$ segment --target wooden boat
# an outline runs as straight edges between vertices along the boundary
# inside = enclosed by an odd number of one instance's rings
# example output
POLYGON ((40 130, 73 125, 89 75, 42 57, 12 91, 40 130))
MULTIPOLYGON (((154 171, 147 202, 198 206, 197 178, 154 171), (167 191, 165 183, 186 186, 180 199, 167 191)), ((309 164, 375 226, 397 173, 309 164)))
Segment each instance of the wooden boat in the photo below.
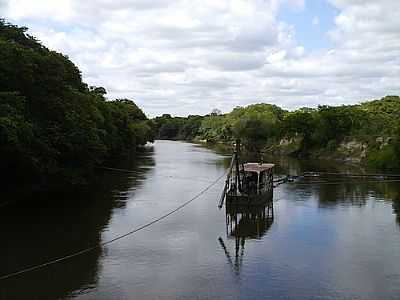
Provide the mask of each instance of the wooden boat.
POLYGON ((274 164, 261 162, 259 163, 250 162, 242 163, 240 160, 240 142, 236 141, 236 149, 232 157, 231 163, 229 167, 226 181, 223 192, 220 199, 219 208, 222 208, 225 198, 227 207, 234 205, 234 206, 243 205, 249 206, 256 205, 267 205, 268 201, 272 201, 273 191, 273 174, 274 164))

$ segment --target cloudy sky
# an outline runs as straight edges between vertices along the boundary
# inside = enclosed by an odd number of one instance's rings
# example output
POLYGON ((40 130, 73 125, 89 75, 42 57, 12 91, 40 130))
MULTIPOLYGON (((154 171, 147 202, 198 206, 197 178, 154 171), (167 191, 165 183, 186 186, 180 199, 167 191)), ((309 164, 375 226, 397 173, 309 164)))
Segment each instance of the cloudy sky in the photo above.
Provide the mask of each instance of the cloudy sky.
POLYGON ((174 115, 205 114, 216 108, 226 112, 236 106, 260 102, 273 103, 287 109, 324 104, 338 104, 357 103, 362 100, 378 98, 390 94, 400 94, 400 0, 394 0, 143 0, 0 0, 0 16, 12 23, 29 27, 29 32, 51 49, 65 53, 81 69, 84 81, 91 85, 106 87, 110 99, 123 97, 133 99, 151 116, 169 113, 174 115))

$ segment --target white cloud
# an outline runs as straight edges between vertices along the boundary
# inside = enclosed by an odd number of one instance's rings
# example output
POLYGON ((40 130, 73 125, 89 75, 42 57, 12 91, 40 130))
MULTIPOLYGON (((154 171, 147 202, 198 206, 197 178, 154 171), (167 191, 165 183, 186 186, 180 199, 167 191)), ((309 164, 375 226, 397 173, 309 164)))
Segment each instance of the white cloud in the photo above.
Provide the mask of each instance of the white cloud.
MULTIPOLYGON (((104 86, 108 90, 110 98, 127 97, 134 99, 150 116, 169 112, 182 115, 208 112, 215 107, 228 111, 235 106, 263 100, 290 108, 294 108, 307 105, 349 103, 390 94, 399 94, 400 70, 400 0, 373 0, 329 0, 340 11, 335 20, 336 26, 329 34, 335 45, 332 49, 307 52, 295 41, 296 28, 279 20, 278 13, 283 4, 289 5, 298 10, 304 9, 304 1, 298 0, 181 0, 177 1, 159 0, 98 0, 94 1, 64 0, 56 1, 0 0, 0 7, 5 11, 3 15, 12 22, 29 27, 30 33, 36 36, 50 48, 67 54, 81 69, 85 81, 92 85, 104 86)), ((319 20, 314 17, 313 24, 317 25, 319 20)))
POLYGON ((8 1, 6 0, 0 0, 0 12, 1 14, 7 9, 8 5, 8 1))

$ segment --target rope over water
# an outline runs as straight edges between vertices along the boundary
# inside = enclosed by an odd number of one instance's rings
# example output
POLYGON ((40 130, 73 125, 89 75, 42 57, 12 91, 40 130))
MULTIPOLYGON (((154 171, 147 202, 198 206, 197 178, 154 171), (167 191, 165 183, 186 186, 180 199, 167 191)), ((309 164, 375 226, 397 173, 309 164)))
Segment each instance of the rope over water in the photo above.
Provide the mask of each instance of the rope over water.
POLYGON ((274 188, 287 183, 297 185, 328 185, 347 184, 358 183, 356 184, 375 183, 383 183, 400 182, 400 174, 380 173, 376 174, 372 173, 361 173, 357 174, 353 173, 326 172, 306 171, 299 175, 285 175, 273 180, 274 188), (304 179, 306 178, 325 178, 329 180, 323 181, 298 182, 297 179, 304 179), (338 179, 342 178, 348 181, 330 181, 332 177, 338 179), (374 180, 360 180, 362 179, 366 179, 371 178, 374 180), (360 179, 358 181, 350 180, 347 179, 360 179))
POLYGON ((6 275, 0 276, 0 280, 3 280, 18 276, 26 273, 46 267, 72 258, 89 252, 107 245, 134 234, 144 229, 149 227, 154 224, 159 222, 182 209, 201 196, 205 193, 221 180, 226 175, 226 171, 224 173, 193 197, 187 201, 177 207, 171 211, 153 220, 130 231, 124 234, 118 236, 110 240, 100 243, 97 245, 87 248, 59 258, 51 260, 47 262, 20 270, 6 275))
MULTIPOLYGON (((25 268, 15 272, 0 276, 0 280, 3 280, 18 276, 29 272, 44 268, 51 265, 76 257, 102 247, 134 234, 159 222, 182 209, 205 193, 222 179, 228 172, 224 172, 224 173, 193 197, 169 212, 153 220, 126 233, 118 236, 110 240, 100 243, 99 244, 73 253, 59 258, 57 258, 41 264, 25 268)), ((298 177, 318 177, 326 175, 342 176, 347 177, 374 177, 378 180, 369 181, 365 181, 365 183, 380 182, 398 182, 400 179, 383 179, 392 177, 396 178, 400 177, 400 174, 351 174, 341 173, 319 172, 304 172, 303 175, 298 176, 288 175, 274 180, 274 188, 285 183, 290 183, 298 185, 321 184, 341 184, 347 182, 310 182, 306 183, 294 182, 298 177)), ((134 171, 123 169, 111 168, 103 167, 103 169, 110 170, 128 172, 134 173, 134 171)))

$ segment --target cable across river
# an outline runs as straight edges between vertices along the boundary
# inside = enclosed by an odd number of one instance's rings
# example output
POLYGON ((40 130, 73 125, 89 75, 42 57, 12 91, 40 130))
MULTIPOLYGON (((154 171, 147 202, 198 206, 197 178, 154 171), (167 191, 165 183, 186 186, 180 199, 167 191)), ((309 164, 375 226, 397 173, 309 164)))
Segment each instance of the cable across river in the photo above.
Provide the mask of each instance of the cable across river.
MULTIPOLYGON (((18 276, 28 272, 34 271, 79 256, 110 244, 134 234, 157 223, 179 211, 197 199, 218 183, 221 179, 227 175, 227 171, 223 173, 206 187, 193 197, 169 212, 156 218, 149 222, 131 230, 110 240, 98 244, 55 259, 45 262, 41 264, 25 268, 21 270, 0 276, 0 280, 3 280, 18 276)), ((274 181, 277 184, 273 187, 276 187, 281 184, 290 183, 298 185, 321 184, 344 184, 350 182, 309 182, 305 183, 297 182, 293 182, 292 180, 301 176, 293 176, 287 175, 286 177, 280 178, 274 181)), ((359 176, 366 176, 370 177, 374 176, 399 177, 400 175, 396 174, 356 174, 359 176)), ((398 182, 400 179, 386 179, 381 180, 365 181, 368 182, 398 182)), ((306 172, 303 174, 318 174, 317 177, 321 174, 332 175, 347 175, 349 174, 306 172)), ((104 168, 110 170, 123 171, 127 171, 129 170, 110 168, 104 168)), ((356 176, 355 174, 351 174, 352 177, 356 176)))
POLYGON ((133 229, 126 233, 118 236, 110 240, 106 241, 85 249, 78 251, 68 255, 51 260, 41 264, 25 268, 21 270, 15 272, 0 276, 0 280, 3 280, 18 276, 29 272, 44 268, 51 265, 76 257, 102 247, 110 244, 117 241, 134 234, 159 222, 177 212, 197 199, 219 182, 222 178, 226 176, 227 172, 225 172, 210 184, 193 197, 169 212, 161 216, 156 218, 149 222, 138 227, 133 229))

